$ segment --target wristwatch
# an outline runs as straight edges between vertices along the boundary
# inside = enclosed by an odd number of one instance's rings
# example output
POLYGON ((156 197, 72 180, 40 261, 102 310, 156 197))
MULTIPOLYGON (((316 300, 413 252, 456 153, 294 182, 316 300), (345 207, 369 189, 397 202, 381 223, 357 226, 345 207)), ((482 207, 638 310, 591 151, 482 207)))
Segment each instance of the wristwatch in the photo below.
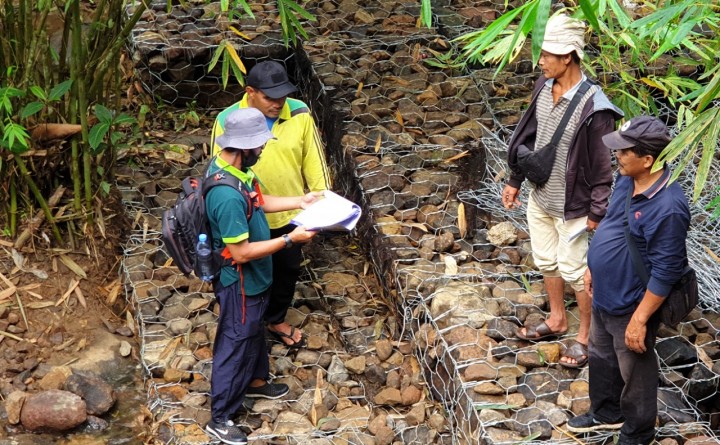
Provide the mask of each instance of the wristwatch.
POLYGON ((285 248, 287 249, 293 246, 293 242, 291 238, 288 234, 283 234, 282 237, 285 243, 285 248))

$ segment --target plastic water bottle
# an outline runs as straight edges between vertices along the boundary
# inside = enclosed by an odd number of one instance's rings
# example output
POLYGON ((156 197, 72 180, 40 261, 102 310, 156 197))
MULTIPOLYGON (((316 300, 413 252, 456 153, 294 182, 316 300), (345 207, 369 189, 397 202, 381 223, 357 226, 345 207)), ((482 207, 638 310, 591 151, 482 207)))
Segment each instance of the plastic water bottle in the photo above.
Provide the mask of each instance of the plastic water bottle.
POLYGON ((212 247, 207 243, 207 234, 199 234, 199 239, 196 247, 196 251, 198 266, 199 278, 204 281, 209 282, 213 280, 213 262, 212 247))

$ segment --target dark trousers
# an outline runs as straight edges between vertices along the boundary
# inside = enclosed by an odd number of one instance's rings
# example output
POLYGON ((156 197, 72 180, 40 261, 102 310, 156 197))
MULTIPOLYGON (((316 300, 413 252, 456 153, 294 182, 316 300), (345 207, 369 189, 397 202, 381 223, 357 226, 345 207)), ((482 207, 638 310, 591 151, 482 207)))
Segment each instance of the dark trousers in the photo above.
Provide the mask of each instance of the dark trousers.
POLYGON ((659 368, 654 347, 658 323, 655 316, 650 319, 645 340, 646 350, 642 355, 629 350, 625 344, 625 332, 633 313, 615 317, 593 306, 592 313, 589 344, 589 391, 592 413, 595 419, 609 424, 624 420, 624 424, 621 430, 621 442, 637 444, 648 444, 654 439, 657 410, 657 395, 659 368))
MULTIPOLYGON (((288 249, 283 249, 272 255, 273 269, 273 282, 269 305, 264 319, 270 324, 278 324, 284 321, 288 310, 292 303, 296 284, 300 274, 300 265, 302 261, 301 245, 297 244, 288 249)), ((275 238, 291 232, 297 226, 291 225, 287 225, 277 229, 271 229, 271 238, 275 238)))
POLYGON ((213 421, 222 422, 231 419, 241 408, 247 388, 254 379, 267 379, 269 375, 269 358, 265 340, 263 319, 268 302, 269 292, 245 297, 245 320, 243 324, 243 300, 238 282, 228 287, 222 287, 219 282, 215 282, 215 296, 220 305, 220 313, 218 321, 217 332, 213 348, 213 366, 211 380, 211 413, 213 421))

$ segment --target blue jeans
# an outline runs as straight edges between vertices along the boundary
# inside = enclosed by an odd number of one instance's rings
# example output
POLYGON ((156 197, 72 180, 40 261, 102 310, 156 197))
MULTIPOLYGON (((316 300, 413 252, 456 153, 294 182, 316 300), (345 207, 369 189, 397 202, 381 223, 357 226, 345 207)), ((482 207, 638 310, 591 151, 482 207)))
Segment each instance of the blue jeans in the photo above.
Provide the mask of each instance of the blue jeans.
POLYGON ((649 444, 654 438, 657 413, 657 395, 659 372, 659 367, 654 347, 658 325, 657 317, 653 316, 648 322, 645 342, 646 350, 642 355, 629 350, 625 344, 625 332, 633 313, 617 316, 611 315, 593 306, 589 344, 589 391, 592 415, 596 420, 606 423, 616 423, 624 420, 620 438, 622 442, 637 444, 649 444))
POLYGON ((245 319, 243 324, 243 299, 237 282, 228 287, 223 287, 218 280, 214 284, 214 292, 220 307, 217 331, 213 349, 213 366, 211 380, 211 413, 213 421, 222 422, 232 419, 241 408, 247 388, 254 379, 267 380, 269 373, 269 358, 266 344, 263 319, 269 298, 269 292, 245 296, 245 319))

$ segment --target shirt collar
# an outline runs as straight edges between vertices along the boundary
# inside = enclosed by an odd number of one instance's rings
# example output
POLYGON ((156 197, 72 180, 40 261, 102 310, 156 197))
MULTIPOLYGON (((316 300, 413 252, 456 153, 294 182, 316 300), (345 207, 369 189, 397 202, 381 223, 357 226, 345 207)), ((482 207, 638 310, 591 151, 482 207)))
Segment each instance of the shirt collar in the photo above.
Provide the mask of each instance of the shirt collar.
MULTIPOLYGON (((583 81, 587 80, 586 74, 582 73, 582 75, 580 80, 569 90, 560 97, 562 97, 568 100, 572 100, 573 97, 583 81)), ((555 79, 551 78, 545 82, 545 86, 551 87, 554 83, 555 79)))
POLYGON ((243 171, 229 164, 229 163, 216 155, 215 160, 216 165, 221 169, 226 171, 247 185, 252 186, 253 179, 255 179, 255 175, 253 171, 249 168, 245 171, 243 171))
POLYGON ((647 189, 642 193, 647 199, 652 199, 663 188, 668 184, 671 174, 670 168, 664 168, 663 173, 656 181, 656 182, 647 189))

